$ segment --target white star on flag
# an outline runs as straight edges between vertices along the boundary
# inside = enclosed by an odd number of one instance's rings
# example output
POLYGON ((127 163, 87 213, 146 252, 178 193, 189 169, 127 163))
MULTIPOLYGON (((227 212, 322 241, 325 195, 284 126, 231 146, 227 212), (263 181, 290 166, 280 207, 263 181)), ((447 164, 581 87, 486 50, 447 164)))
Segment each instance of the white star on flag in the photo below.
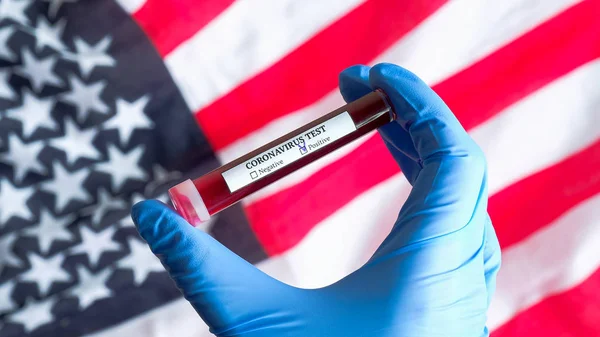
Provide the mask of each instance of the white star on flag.
POLYGON ((55 74, 53 69, 57 61, 56 56, 50 56, 38 59, 29 49, 24 48, 22 52, 22 65, 16 68, 16 73, 25 77, 29 80, 34 90, 39 93, 43 88, 46 83, 58 87, 62 87, 63 83, 60 77, 55 74))
POLYGON ((51 115, 51 112, 55 102, 52 97, 43 98, 43 99, 37 97, 27 89, 23 89, 23 104, 14 108, 6 110, 7 117, 18 121, 22 124, 23 136, 24 138, 28 138, 39 128, 44 128, 52 130, 57 130, 58 125, 51 115))
POLYGON ((33 220, 33 215, 29 207, 26 203, 35 191, 32 186, 21 188, 17 188, 10 183, 7 179, 0 179, 0 229, 13 217, 19 217, 26 220, 33 220))
POLYGON ((124 200, 114 197, 105 189, 101 187, 98 191, 98 196, 97 201, 94 206, 90 207, 91 210, 93 207, 92 216, 92 224, 95 228, 99 226, 105 214, 113 210, 118 210, 126 208, 126 204, 124 200))
POLYGON ((177 179, 181 176, 181 172, 177 171, 168 171, 161 165, 157 163, 153 165, 153 170, 154 178, 153 182, 159 185, 163 183, 173 179, 177 179))
POLYGON ((131 198, 132 202, 132 204, 135 204, 141 201, 147 200, 145 196, 138 192, 134 192, 136 193, 133 193, 131 198))
POLYGON ((105 284, 111 274, 111 270, 107 268, 100 272, 94 275, 95 274, 90 273, 86 267, 80 265, 77 267, 78 277, 78 284, 70 290, 70 293, 79 299, 79 305, 82 310, 86 309, 90 305, 99 299, 111 296, 112 292, 105 284))
MULTIPOLYGON (((0 59, 8 60, 12 61, 15 60, 15 55, 8 45, 8 41, 12 36, 16 29, 13 24, 5 27, 0 28, 0 59)), ((2 4, 0 1, 0 7, 2 4)))
POLYGON ((134 226, 134 225, 133 221, 130 216, 124 216, 117 224, 117 225, 123 228, 131 227, 132 229, 134 226))
MULTIPOLYGON (((16 95, 9 83, 9 79, 12 75, 10 71, 4 68, 0 69, 0 98, 8 100, 12 100, 16 98, 16 95)), ((0 55, 2 52, 2 48, 0 45, 0 55)))
POLYGON ((40 212, 40 217, 39 224, 34 227, 26 228, 23 232, 23 236, 33 236, 37 239, 41 253, 43 254, 47 254, 51 247, 53 242, 58 240, 63 241, 73 241, 73 235, 67 228, 75 218, 72 214, 61 217, 55 217, 48 209, 42 209, 40 212))
POLYGON ((64 261, 65 257, 64 255, 60 254, 45 259, 33 253, 29 253, 28 258, 31 264, 31 269, 28 270, 19 277, 20 281, 27 282, 36 283, 38 287, 40 294, 42 297, 46 296, 53 283, 58 282, 69 282, 71 278, 70 274, 63 270, 61 266, 64 261))
MULTIPOLYGON (((120 221, 116 224, 119 226, 124 228, 129 227, 134 227, 134 224, 132 218, 128 215, 119 220, 120 221)), ((133 192, 130 199, 131 200, 131 204, 133 205, 139 202, 147 199, 144 195, 138 192, 133 192)))
POLYGON ((171 180, 177 179, 181 177, 181 173, 177 171, 167 171, 162 165, 158 164, 154 164, 152 169, 153 173, 153 180, 149 182, 146 186, 144 193, 148 195, 153 194, 154 190, 162 184, 167 182, 171 180))
POLYGON ((128 268, 132 270, 134 277, 134 283, 140 286, 151 272, 164 272, 165 270, 160 261, 151 251, 147 245, 134 238, 129 238, 128 243, 131 253, 117 262, 118 268, 128 268))
POLYGON ((21 324, 24 326, 26 332, 29 332, 53 320, 53 316, 51 310, 56 302, 56 298, 50 298, 37 302, 30 298, 26 303, 26 305, 19 311, 8 316, 8 320, 21 324))
POLYGON ((39 52, 46 46, 53 48, 56 51, 63 51, 67 49, 63 43, 61 39, 65 27, 66 21, 61 20, 52 25, 50 23, 44 16, 39 16, 37 21, 37 25, 34 29, 33 33, 36 40, 36 48, 39 52))
POLYGON ((78 0, 43 0, 46 2, 50 2, 49 11, 49 16, 52 18, 56 17, 56 15, 58 12, 63 3, 68 2, 74 3, 78 0))
MULTIPOLYGON (((11 310, 15 307, 15 303, 14 302, 11 298, 11 294, 15 286, 15 282, 5 282, 2 284, 0 284, 0 313, 7 312, 11 310)), ((0 271, 1 273, 1 268, 0 271)))
POLYGON ((22 267, 23 263, 13 252, 13 245, 17 238, 16 232, 11 232, 13 233, 6 234, 0 238, 0 273, 2 273, 4 267, 10 265, 16 267, 22 267))
POLYGON ((39 162, 38 157, 39 154, 44 147, 43 142, 36 142, 26 143, 22 142, 18 136, 12 133, 8 138, 8 152, 0 153, 0 161, 11 165, 13 169, 15 182, 20 183, 25 176, 27 172, 35 172, 42 175, 47 172, 46 168, 39 162))
POLYGON ((0 3, 0 19, 11 19, 20 24, 25 25, 29 24, 29 19, 25 13, 26 8, 32 3, 28 0, 2 0, 0 3))
POLYGON ((147 128, 151 128, 155 125, 147 116, 144 112, 146 106, 150 99, 149 95, 145 95, 131 103, 120 98, 116 99, 116 114, 104 123, 103 126, 106 129, 111 129, 115 128, 118 130, 120 139, 123 145, 126 146, 129 142, 131 135, 135 129, 147 128))
POLYGON ((98 135, 95 129, 80 130, 74 122, 70 118, 65 118, 65 135, 62 137, 51 139, 49 145, 61 151, 65 152, 68 165, 74 165, 79 158, 86 158, 96 160, 100 158, 101 154, 92 143, 94 138, 98 135))
POLYGON ((106 52, 112 40, 111 36, 106 36, 92 47, 81 38, 79 37, 74 38, 74 44, 77 52, 74 54, 65 55, 65 57, 78 63, 83 77, 88 78, 92 71, 97 66, 113 66, 116 64, 116 60, 106 52))
POLYGON ((130 151, 126 154, 120 150, 112 144, 108 146, 108 155, 109 161, 97 164, 94 168, 94 170, 110 174, 114 193, 117 193, 121 188, 124 182, 128 179, 137 179, 142 180, 146 179, 147 174, 138 164, 139 161, 145 150, 142 146, 137 147, 130 151))
POLYGON ((92 201, 91 196, 84 187, 83 183, 89 175, 89 169, 83 169, 73 172, 68 172, 59 161, 55 161, 53 164, 53 179, 42 183, 42 189, 52 192, 54 194, 56 202, 55 206, 58 214, 73 200, 77 200, 87 204, 92 201))
POLYGON ((86 84, 75 75, 71 75, 69 79, 71 90, 62 95, 61 99, 76 107, 77 121, 82 124, 88 117, 91 111, 95 111, 106 115, 110 110, 108 106, 104 103, 100 97, 101 93, 106 86, 106 81, 100 81, 90 84, 86 84))
POLYGON ((120 245, 114 241, 112 239, 116 231, 116 227, 108 227, 102 231, 97 233, 85 226, 82 226, 80 230, 81 236, 81 243, 71 249, 70 255, 85 254, 87 255, 91 266, 96 267, 103 253, 109 251, 120 251, 121 249, 120 245))

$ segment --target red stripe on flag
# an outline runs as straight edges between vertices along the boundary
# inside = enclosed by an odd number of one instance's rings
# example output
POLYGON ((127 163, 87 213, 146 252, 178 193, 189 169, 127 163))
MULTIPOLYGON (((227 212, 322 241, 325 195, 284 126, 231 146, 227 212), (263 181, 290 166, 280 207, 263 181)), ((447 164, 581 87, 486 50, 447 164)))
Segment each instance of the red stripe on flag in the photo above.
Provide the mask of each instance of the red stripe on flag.
POLYGON ((133 16, 154 44, 160 55, 164 57, 182 43, 194 35, 235 1, 233 0, 180 0, 176 1, 164 0, 147 0, 144 4, 133 16))
POLYGON ((215 149, 220 149, 240 138, 276 119, 313 103, 338 86, 337 73, 350 65, 370 62, 441 6, 446 0, 416 1, 372 0, 364 3, 319 33, 263 72, 247 80, 229 93, 196 113, 196 117, 207 137, 215 149), (224 111, 234 111, 237 119, 244 123, 233 123, 222 115, 224 111))
POLYGON ((600 268, 585 281, 568 291, 547 298, 541 302, 529 308, 492 332, 491 337, 510 337, 517 336, 540 337, 565 337, 600 336, 600 326, 598 318, 600 317, 600 275, 600 268))
MULTIPOLYGON (((463 125, 471 128, 497 113, 506 107, 572 70, 600 56, 600 22, 594 15, 600 8, 599 1, 588 1, 576 5, 546 22, 479 62, 434 87, 436 91, 451 107, 463 125), (507 58, 512 60, 519 71, 511 70, 512 65, 506 62, 507 58), (479 95, 496 103, 480 102, 479 95), (553 35, 556 39, 549 39, 544 37, 553 35), (545 67, 536 66, 541 61, 545 67), (497 88, 492 84, 498 82, 497 88), (518 58, 512 57, 518 53, 518 58), (494 70, 493 65, 499 66, 494 70)), ((279 254, 295 245, 318 223, 364 191, 400 172, 378 135, 368 140, 349 154, 333 163, 327 168, 298 184, 248 206, 246 210, 255 232, 269 254, 279 254), (329 191, 326 198, 321 197, 325 191, 329 191), (368 170, 363 166, 369 163, 368 170)))
POLYGON ((556 219, 575 205, 600 192, 600 140, 587 148, 559 163, 508 187, 493 196, 489 203, 489 213, 496 229, 501 246, 506 247, 516 243, 556 219))

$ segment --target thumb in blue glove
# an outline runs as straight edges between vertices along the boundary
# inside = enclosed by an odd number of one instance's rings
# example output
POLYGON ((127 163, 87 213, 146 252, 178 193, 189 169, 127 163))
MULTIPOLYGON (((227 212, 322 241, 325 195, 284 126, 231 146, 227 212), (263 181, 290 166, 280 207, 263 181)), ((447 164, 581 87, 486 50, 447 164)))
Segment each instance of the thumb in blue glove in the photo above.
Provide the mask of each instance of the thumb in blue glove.
POLYGON ((363 267, 332 285, 318 289, 299 289, 275 280, 236 255, 205 233, 193 227, 163 204, 156 201, 145 201, 134 205, 132 216, 140 233, 163 264, 185 297, 217 336, 263 337, 286 336, 457 336, 464 337, 487 336, 486 315, 500 263, 499 245, 487 212, 487 188, 486 165, 482 152, 468 135, 442 100, 423 82, 407 70, 391 64, 379 64, 373 67, 354 66, 340 73, 340 88, 345 101, 350 102, 377 88, 381 88, 387 93, 398 116, 398 120, 382 127, 379 132, 413 188, 389 235, 371 258, 363 267))

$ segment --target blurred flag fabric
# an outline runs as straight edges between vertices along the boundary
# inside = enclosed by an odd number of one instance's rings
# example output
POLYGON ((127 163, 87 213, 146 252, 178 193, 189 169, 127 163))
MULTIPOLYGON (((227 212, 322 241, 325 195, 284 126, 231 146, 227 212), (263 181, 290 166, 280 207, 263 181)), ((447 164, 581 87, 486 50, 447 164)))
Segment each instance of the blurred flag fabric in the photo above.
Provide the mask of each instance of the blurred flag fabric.
MULTIPOLYGON (((337 88, 337 74, 349 65, 392 62, 415 72, 439 94, 486 153, 489 166, 490 211, 503 251, 503 263, 488 320, 493 336, 600 336, 600 0, 460 0, 456 1, 340 0, 0 0, 0 336, 150 336, 210 336, 208 329, 184 299, 135 230, 128 215, 131 205, 140 199, 157 198, 166 202, 165 189, 184 179, 200 175, 344 104, 337 88)), ((339 279, 362 265, 389 231, 410 187, 375 131, 253 195, 215 218, 203 228, 239 255, 280 280, 299 287, 321 287, 339 279)))

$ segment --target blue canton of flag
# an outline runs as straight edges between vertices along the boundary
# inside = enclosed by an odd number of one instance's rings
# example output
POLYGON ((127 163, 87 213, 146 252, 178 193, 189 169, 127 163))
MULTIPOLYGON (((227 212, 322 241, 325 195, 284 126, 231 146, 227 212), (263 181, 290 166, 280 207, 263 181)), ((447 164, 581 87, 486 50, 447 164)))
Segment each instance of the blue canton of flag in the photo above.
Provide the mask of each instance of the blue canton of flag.
MULTIPOLYGON (((55 0, 40 2, 25 0, 0 0, 0 336, 81 336, 128 320, 151 309, 159 307, 181 296, 157 259, 138 235, 129 216, 130 207, 137 201, 155 197, 166 202, 165 189, 188 177, 192 177, 217 167, 219 163, 154 48, 131 18, 116 4, 106 0, 96 1, 55 0)), ((203 228, 252 263, 267 257, 251 233, 241 207, 232 207, 203 228)))

